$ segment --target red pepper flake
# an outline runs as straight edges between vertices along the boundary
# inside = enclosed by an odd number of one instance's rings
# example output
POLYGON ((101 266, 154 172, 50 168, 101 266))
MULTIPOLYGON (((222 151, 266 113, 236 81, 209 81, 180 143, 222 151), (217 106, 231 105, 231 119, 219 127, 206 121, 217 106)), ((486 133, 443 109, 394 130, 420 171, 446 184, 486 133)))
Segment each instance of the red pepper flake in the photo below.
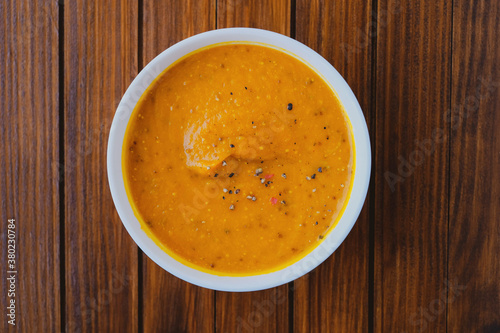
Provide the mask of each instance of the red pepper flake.
POLYGON ((275 176, 273 175, 275 174, 268 174, 264 176, 265 178, 266 179, 270 179, 275 176))
POLYGON ((274 205, 278 203, 278 199, 273 197, 272 196, 270 200, 271 204, 273 204, 274 205))

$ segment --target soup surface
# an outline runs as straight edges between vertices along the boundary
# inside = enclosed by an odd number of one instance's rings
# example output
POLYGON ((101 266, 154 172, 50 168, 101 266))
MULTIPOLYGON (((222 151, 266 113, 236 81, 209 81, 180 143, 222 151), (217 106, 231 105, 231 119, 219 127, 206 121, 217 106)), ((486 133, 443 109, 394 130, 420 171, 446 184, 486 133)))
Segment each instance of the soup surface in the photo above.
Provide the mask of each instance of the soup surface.
POLYGON ((137 216, 146 232, 170 255, 191 267, 218 275, 252 275, 274 271, 298 260, 314 249, 335 224, 345 205, 350 191, 354 167, 354 146, 349 124, 341 104, 329 85, 310 67, 289 54, 266 46, 250 44, 221 44, 188 55, 164 71, 145 92, 132 115, 127 128, 123 150, 123 167, 127 193, 137 216))

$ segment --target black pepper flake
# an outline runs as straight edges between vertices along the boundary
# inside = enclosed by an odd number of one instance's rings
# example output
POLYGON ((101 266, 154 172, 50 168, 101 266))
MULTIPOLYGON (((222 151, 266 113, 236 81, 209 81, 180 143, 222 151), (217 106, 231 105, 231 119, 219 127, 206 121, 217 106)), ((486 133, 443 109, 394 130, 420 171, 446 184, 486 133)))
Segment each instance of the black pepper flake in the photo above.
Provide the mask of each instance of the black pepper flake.
POLYGON ((246 90, 249 88, 245 87, 246 90))
POLYGON ((288 103, 287 108, 288 110, 292 110, 293 108, 293 104, 292 103, 288 103))
POLYGON ((235 194, 238 194, 240 191, 240 189, 236 189, 235 192, 235 194))
POLYGON ((230 95, 233 95, 232 91, 231 93, 230 91, 230 95))
POLYGON ((311 177, 311 179, 315 179, 316 178, 316 174, 313 174, 311 177))
POLYGON ((316 220, 315 225, 318 225, 318 221, 317 222, 316 220))
POLYGON ((326 129, 326 127, 323 128, 326 129))
POLYGON ((224 201, 225 199, 224 195, 223 197, 222 197, 224 201))
POLYGON ((234 173, 232 173, 230 174, 229 175, 230 178, 234 176, 234 173))
POLYGON ((322 167, 319 167, 318 170, 319 173, 322 173, 322 167))
POLYGON ((323 235, 319 235, 319 239, 323 239, 325 237, 323 235))
POLYGON ((224 160, 222 163, 222 166, 226 166, 227 164, 226 160, 225 162, 224 160))
POLYGON ((232 190, 228 190, 230 191, 227 193, 232 194, 233 193, 232 190))
POLYGON ((233 148, 236 146, 234 144, 230 144, 230 147, 233 148))
POLYGON ((282 177, 286 179, 287 177, 285 173, 284 174, 283 172, 282 177))
POLYGON ((216 173, 215 172, 214 177, 218 177, 218 173, 216 173))

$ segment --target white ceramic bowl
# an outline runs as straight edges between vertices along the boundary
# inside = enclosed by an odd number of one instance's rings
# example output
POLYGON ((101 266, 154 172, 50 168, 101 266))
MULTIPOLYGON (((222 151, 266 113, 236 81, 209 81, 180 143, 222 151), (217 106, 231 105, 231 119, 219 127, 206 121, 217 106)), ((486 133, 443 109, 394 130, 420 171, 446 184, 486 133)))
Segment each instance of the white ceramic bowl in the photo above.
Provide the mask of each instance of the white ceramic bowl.
POLYGON ((172 274, 193 284, 207 288, 224 291, 254 291, 278 286, 298 278, 315 268, 332 254, 347 236, 357 219, 364 203, 369 183, 371 164, 371 153, 369 135, 363 113, 355 96, 341 75, 322 57, 304 44, 283 35, 264 30, 247 28, 231 28, 205 32, 186 39, 172 46, 153 59, 138 75, 133 81, 122 98, 114 117, 109 136, 107 162, 109 182, 112 196, 119 215, 125 227, 138 246, 157 264, 172 274), (317 70, 334 88, 343 105, 351 123, 355 145, 355 170, 352 191, 346 208, 334 229, 330 231, 320 245, 301 260, 281 270, 266 274, 243 277, 234 277, 213 275, 188 267, 172 258, 157 245, 141 228, 140 223, 134 214, 125 190, 122 166, 122 146, 127 125, 136 104, 143 93, 157 76, 180 57, 205 46, 229 41, 242 41, 263 43, 292 53, 317 70))

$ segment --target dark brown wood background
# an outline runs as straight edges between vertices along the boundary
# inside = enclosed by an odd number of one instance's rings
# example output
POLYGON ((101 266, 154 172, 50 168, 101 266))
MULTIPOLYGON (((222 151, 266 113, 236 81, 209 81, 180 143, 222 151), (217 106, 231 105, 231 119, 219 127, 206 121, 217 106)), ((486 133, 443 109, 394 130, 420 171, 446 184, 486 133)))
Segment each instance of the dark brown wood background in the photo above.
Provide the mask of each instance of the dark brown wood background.
POLYGON ((328 332, 500 332, 500 2, 495 0, 410 1, 390 0, 122 0, 35 0, 0 0, 0 222, 1 332, 328 332), (263 28, 291 36, 319 52, 338 69, 356 93, 366 117, 372 141, 373 157, 372 181, 365 206, 356 225, 341 247, 324 263, 304 277, 281 287, 253 293, 217 292, 190 285, 162 270, 140 251, 128 235, 117 216, 108 187, 106 169, 107 138, 114 112, 124 91, 143 66, 163 50, 182 39, 207 30, 236 26, 263 28), (7 325, 7 219, 17 219, 17 326, 7 325))

